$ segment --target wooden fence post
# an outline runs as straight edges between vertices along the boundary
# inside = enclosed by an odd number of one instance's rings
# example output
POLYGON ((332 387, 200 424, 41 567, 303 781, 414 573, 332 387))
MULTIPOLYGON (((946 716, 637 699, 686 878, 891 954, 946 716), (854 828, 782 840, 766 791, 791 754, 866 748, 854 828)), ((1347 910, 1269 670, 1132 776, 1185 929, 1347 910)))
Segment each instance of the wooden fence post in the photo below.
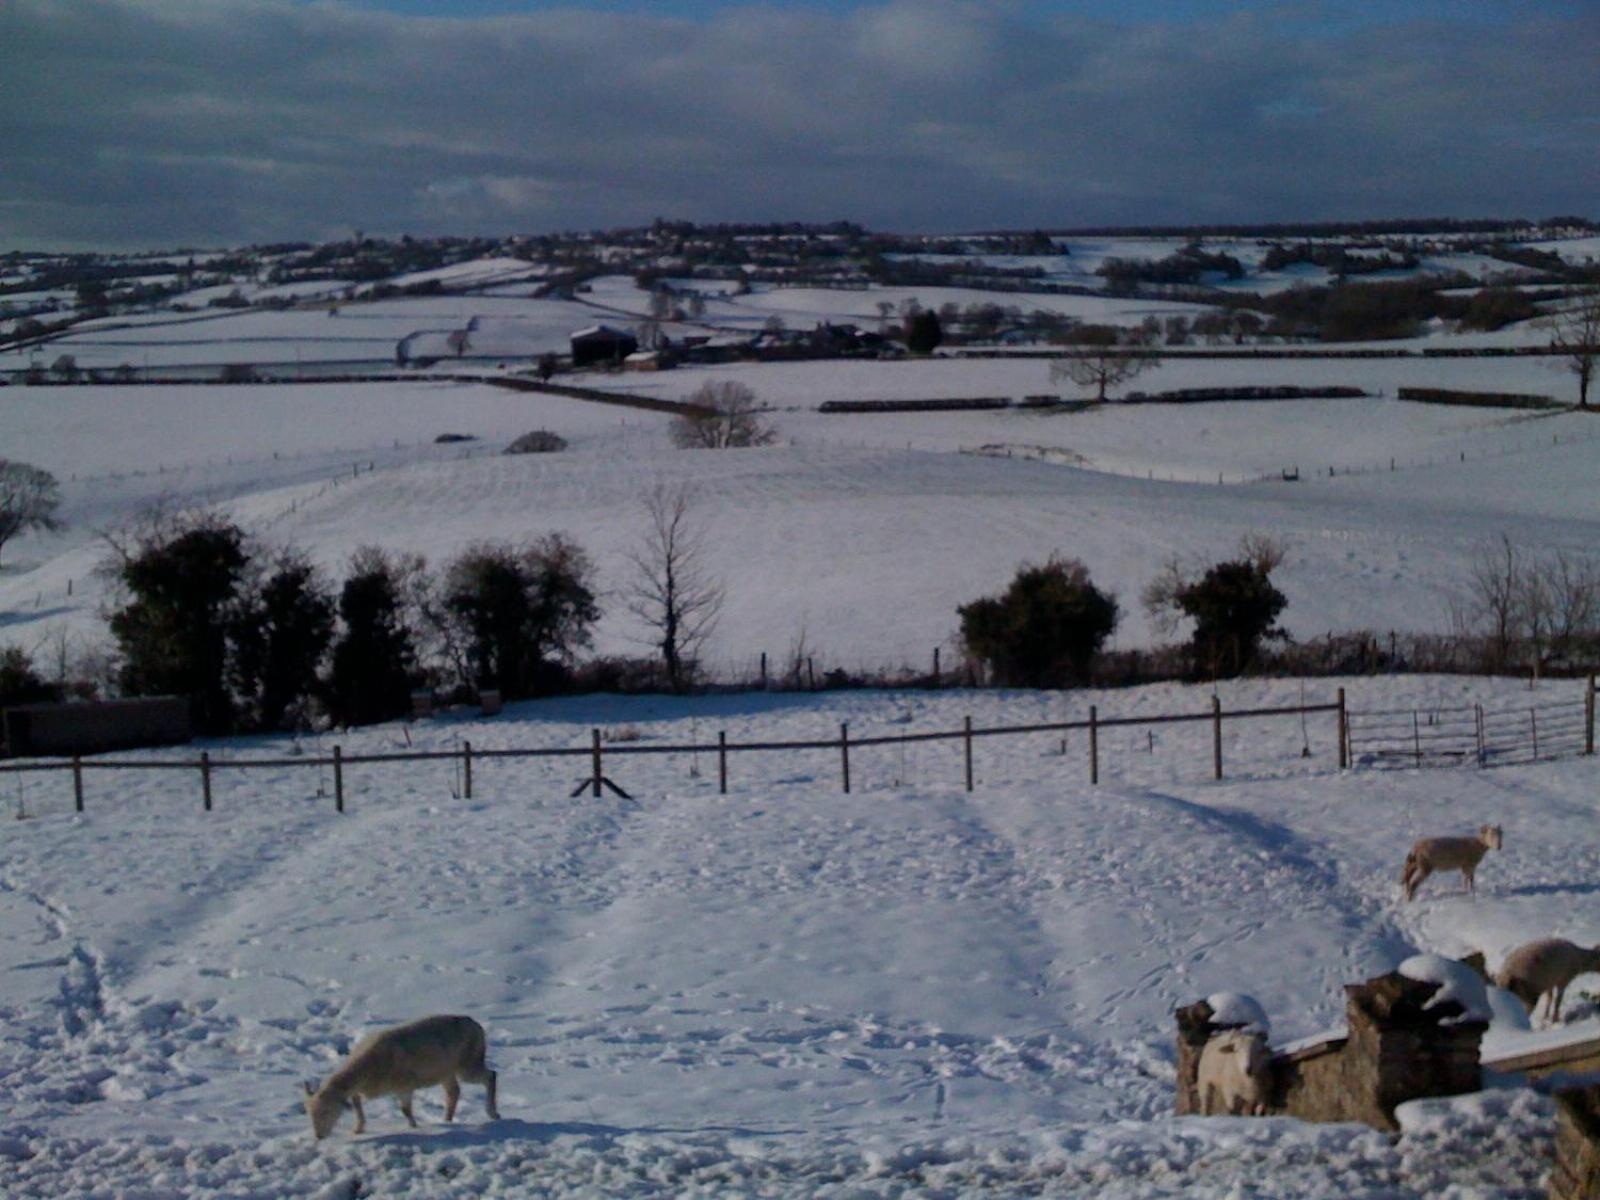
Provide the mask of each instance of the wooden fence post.
POLYGON ((1414 762, 1419 768, 1422 764, 1422 752, 1420 742, 1420 724, 1417 710, 1413 709, 1413 718, 1414 762))
POLYGON ((767 661, 767 653, 762 651, 760 657, 760 687, 762 691, 766 691, 768 684, 767 661))
POLYGON ((1536 711, 1530 707, 1530 727, 1532 743, 1532 760, 1537 762, 1539 757, 1539 750, 1537 724, 1536 711))
POLYGON ((1340 770, 1348 769, 1349 763, 1349 731, 1345 689, 1341 686, 1338 690, 1337 705, 1337 724, 1338 766, 1340 770))
POLYGON ((1219 781, 1223 778, 1222 735, 1222 712, 1220 696, 1214 693, 1212 698, 1213 754, 1214 778, 1219 781))
POLYGON ((1098 748, 1098 727, 1097 706, 1091 705, 1089 719, 1090 774, 1092 785, 1098 785, 1099 779, 1098 748))
POLYGON ((595 798, 600 798, 602 794, 602 765, 601 730, 595 727, 592 731, 592 793, 595 798))
POLYGON ((333 748, 333 761, 334 787, 336 811, 341 814, 345 813, 343 778, 342 751, 340 746, 336 744, 333 748))
POLYGON ((85 812, 83 785, 82 764, 80 756, 74 754, 72 763, 75 805, 75 811, 81 813, 85 812))
POLYGON ((719 794, 727 794, 727 752, 726 748, 727 736, 725 731, 719 731, 718 738, 719 794))
POLYGON ((1593 674, 1589 676, 1589 687, 1584 693, 1584 754, 1595 754, 1595 678, 1593 674))
POLYGON ((933 686, 938 689, 941 672, 940 657, 940 647, 935 646, 933 652, 933 686))
POLYGON ((851 791, 850 778, 848 723, 841 723, 840 730, 841 763, 842 773, 843 792, 848 795, 851 791))
POLYGON ((208 812, 213 810, 209 752, 202 751, 200 757, 200 768, 202 780, 204 810, 208 812))
POLYGON ((472 765, 472 753, 470 741, 463 740, 463 798, 471 801, 473 794, 472 765))
POLYGON ((968 793, 972 792, 974 787, 973 758, 972 718, 968 714, 964 719, 964 748, 965 788, 968 793))

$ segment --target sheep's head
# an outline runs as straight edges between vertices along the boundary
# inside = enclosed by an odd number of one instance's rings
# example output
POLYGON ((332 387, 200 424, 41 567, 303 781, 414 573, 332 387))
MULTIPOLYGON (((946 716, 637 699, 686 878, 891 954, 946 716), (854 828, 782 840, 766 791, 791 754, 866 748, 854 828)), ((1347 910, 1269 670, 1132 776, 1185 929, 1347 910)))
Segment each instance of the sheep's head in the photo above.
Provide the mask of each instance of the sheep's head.
POLYGON ((1480 838, 1487 847, 1497 850, 1502 848, 1502 828, 1498 825, 1483 825, 1480 830, 1480 838))
POLYGON ((310 1117, 315 1138, 320 1140, 326 1137, 334 1128, 343 1112, 349 1105, 348 1099, 313 1089, 309 1082, 304 1085, 306 1095, 304 1103, 306 1110, 310 1117))

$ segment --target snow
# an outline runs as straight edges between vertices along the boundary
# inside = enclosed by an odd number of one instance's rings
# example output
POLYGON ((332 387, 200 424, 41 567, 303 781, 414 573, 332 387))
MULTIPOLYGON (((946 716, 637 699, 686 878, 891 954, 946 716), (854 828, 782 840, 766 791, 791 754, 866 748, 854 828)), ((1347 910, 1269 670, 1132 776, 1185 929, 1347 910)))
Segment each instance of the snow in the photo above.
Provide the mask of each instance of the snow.
MULTIPOLYGON (((1298 721, 1230 728, 1227 781, 1210 782, 1205 728, 1173 727, 1148 754, 1140 738, 1105 738, 1103 784, 1091 788, 1078 740, 1063 759, 1050 737, 979 739, 974 792, 964 792, 958 742, 857 750, 849 795, 828 752, 735 755, 726 797, 706 756, 640 755, 606 763, 635 800, 569 795, 581 767, 568 759, 479 759, 469 801, 450 762, 346 766, 346 815, 334 814, 326 767, 229 771, 229 760, 293 749, 276 739, 213 740, 215 811, 207 815, 187 774, 89 771, 80 816, 66 774, 27 777, 0 859, 0 1075, 7 1089, 7 1195, 261 1195, 440 1194, 678 1194, 698 1188, 768 1195, 1071 1194, 1224 1196, 1245 1185, 1264 1195, 1433 1194, 1440 1178, 1492 1197, 1534 1187, 1548 1163, 1549 1102, 1514 1091, 1437 1110, 1397 1143, 1359 1127, 1172 1117, 1172 1009, 1246 979, 1290 1039, 1324 1030, 1342 1014, 1343 986, 1410 958, 1430 915, 1489 916, 1544 927, 1567 908, 1554 881, 1591 878, 1592 764, 1370 775, 1333 769, 1331 731, 1315 731, 1315 758, 1301 759, 1298 721), (302 1080, 323 1077, 364 1032, 430 1011, 466 1011, 487 1026, 504 1120, 486 1122, 479 1088, 467 1087, 456 1127, 442 1126, 438 1091, 418 1096, 422 1130, 410 1132, 387 1101, 369 1107, 369 1134, 314 1143, 296 1097, 302 1080), (1392 886, 1399 850, 1418 829, 1476 824, 1492 811, 1507 823, 1507 852, 1483 866, 1475 900, 1450 892, 1401 905, 1392 886)), ((514 705, 494 720, 462 714, 311 739, 306 752, 513 747, 586 745, 590 727, 637 730, 638 744, 828 737, 845 720, 859 736, 1038 720, 1098 703, 1103 713, 1199 709, 1210 692, 1171 685, 1118 693, 864 693, 688 699, 595 697, 514 705)), ((1343 680, 1359 705, 1426 702, 1441 680, 1343 680)), ((1293 682, 1224 684, 1227 705, 1296 698, 1293 682)), ((1503 685, 1457 681, 1486 698, 1503 685)))
POLYGON ((506 284, 542 275, 546 271, 542 265, 511 257, 495 257, 467 261, 444 267, 407 273, 392 277, 384 282, 403 287, 436 282, 450 288, 481 287, 506 284))
MULTIPOLYGON (((694 743, 851 738, 1083 718, 1209 712, 1213 688, 1169 684, 1110 692, 973 691, 568 698, 337 734, 210 741, 216 812, 201 812, 197 772, 86 770, 86 813, 74 813, 70 774, 0 776, 6 830, 0 842, 0 1190, 8 1197, 678 1196, 1528 1196, 1550 1166, 1551 1102, 1508 1079, 1479 1096, 1403 1105, 1398 1141, 1360 1127, 1173 1116, 1173 1009, 1201 999, 1272 1022, 1289 1047, 1327 1037, 1343 1017, 1343 987, 1419 957, 1429 978, 1475 950, 1492 965, 1533 936, 1600 942, 1592 760, 1481 770, 1336 770, 1331 716, 1228 723, 1223 782, 1212 781, 1209 724, 1101 730, 1101 786, 1090 786, 1083 735, 979 738, 969 794, 958 741, 853 749, 846 795, 835 750, 733 754, 725 796, 711 754, 613 752, 694 743), (466 1011, 487 1026, 504 1120, 487 1122, 475 1087, 447 1129, 436 1090, 419 1097, 420 1131, 374 1103, 366 1136, 313 1144, 298 1097, 367 1031, 431 1011, 466 1011), (248 756, 545 747, 584 751, 595 728, 608 733, 606 769, 634 798, 574 796, 584 758, 476 758, 469 801, 455 760, 345 767, 346 815, 334 814, 327 767, 229 768, 248 756), (1491 822, 1507 831, 1470 895, 1435 879, 1408 905, 1395 887, 1406 845, 1491 822)), ((336 385, 5 388, 3 453, 57 474, 68 528, 8 541, 0 574, 0 641, 39 653, 104 644, 102 539, 153 502, 220 504, 268 544, 298 544, 335 578, 356 546, 378 542, 443 563, 470 541, 567 531, 593 555, 607 613, 595 632, 597 653, 648 652, 616 599, 642 528, 641 497, 657 482, 691 484, 726 603, 710 654, 718 670, 805 650, 819 668, 927 667, 934 647, 953 649, 956 606, 998 590, 1022 561, 1070 553, 1123 602, 1118 647, 1158 640, 1136 598, 1165 560, 1214 561, 1250 530, 1281 537, 1290 631, 1446 629, 1477 545, 1502 533, 1530 552, 1593 552, 1600 524, 1589 417, 1406 405, 1390 398, 1404 384, 1562 393, 1571 383, 1537 358, 1167 361, 1138 387, 1351 383, 1378 393, 1364 400, 1109 407, 1086 413, 821 414, 824 399, 1038 394, 1053 389, 1041 360, 798 363, 567 380, 678 398, 709 379, 747 381, 767 404, 780 443, 752 452, 677 451, 665 415, 455 381, 336 385), (571 443, 560 455, 504 457, 504 442, 541 427, 571 443)), ((365 354, 418 330, 461 330, 555 348, 580 326, 621 321, 643 295, 622 276, 577 301, 441 296, 309 310, 105 322, 49 349, 94 361, 228 362, 248 342, 292 359, 365 354)), ((1308 681, 1228 680, 1214 688, 1226 710, 1322 701, 1343 685, 1353 710, 1575 702, 1580 682, 1397 676, 1308 681)), ((1558 1028, 1533 1032, 1516 1001, 1483 991, 1492 1054, 1600 1037, 1600 1007, 1580 983, 1558 1028)), ((874 310, 879 293, 767 289, 709 302, 756 326, 782 302, 796 322, 874 310)))
MULTIPOLYGON (((763 650, 775 661, 802 635, 819 669, 925 668, 937 646, 954 660, 955 608, 996 590, 1020 564, 1060 552, 1079 558, 1123 602, 1116 646, 1144 646, 1161 636, 1135 598, 1167 559, 1225 555, 1252 529, 1283 538, 1289 552, 1276 578, 1290 600, 1283 621, 1298 638, 1353 628, 1436 631, 1447 626, 1478 547, 1503 532, 1531 551, 1592 550, 1600 508, 1591 473, 1596 431, 1583 413, 1529 414, 1367 400, 1111 407, 1083 413, 818 414, 814 405, 829 396, 913 394, 943 387, 959 394, 994 394, 1026 385, 1012 362, 842 363, 666 372, 644 384, 638 376, 606 375, 605 387, 677 397, 707 379, 747 379, 765 395, 804 406, 769 414, 782 443, 763 450, 703 454, 673 448, 665 415, 472 384, 10 388, 5 391, 7 456, 38 464, 61 479, 67 530, 8 542, 0 581, 1 639, 36 651, 63 630, 80 640, 104 636, 98 529, 119 527, 155 501, 223 502, 258 532, 303 546, 337 579, 353 549, 378 539, 443 563, 468 541, 566 530, 591 552, 603 589, 621 588, 640 529, 641 498, 657 481, 692 485, 707 532, 707 567, 731 582, 710 660, 718 669, 751 672, 763 650), (572 449, 534 462, 499 457, 504 442, 538 427, 566 437, 572 449), (445 432, 478 436, 475 443, 437 447, 432 439, 445 432)), ((595 633, 599 653, 640 653, 645 632, 611 604, 595 633)), ((1299 363, 1273 380, 1319 378, 1299 363)))
POLYGON ((1240 1027, 1247 1032, 1258 1032, 1266 1036, 1270 1031, 1270 1024, 1264 1010, 1253 997, 1237 992, 1219 992, 1206 997, 1206 1002, 1212 1010, 1211 1024, 1240 1027))
POLYGON ((1438 988, 1423 1006, 1426 1010, 1453 1002, 1462 1010, 1457 1014, 1444 1019, 1441 1023, 1450 1024, 1474 1021, 1489 1022, 1491 1009, 1484 982, 1478 974, 1460 962, 1434 954, 1412 956, 1400 963, 1397 970, 1404 978, 1438 984, 1438 988))

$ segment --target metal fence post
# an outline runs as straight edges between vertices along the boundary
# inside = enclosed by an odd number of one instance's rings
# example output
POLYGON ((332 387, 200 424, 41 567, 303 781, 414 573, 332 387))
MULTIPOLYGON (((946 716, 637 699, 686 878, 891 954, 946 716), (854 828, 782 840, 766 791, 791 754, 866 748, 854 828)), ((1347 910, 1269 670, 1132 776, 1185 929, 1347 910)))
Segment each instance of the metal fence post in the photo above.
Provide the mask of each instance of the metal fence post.
POLYGON ((963 733, 965 778, 965 788, 968 793, 972 792, 974 786, 973 759, 972 719, 969 713, 964 719, 964 729, 963 733))
POLYGON ((82 765, 81 758, 74 754, 72 762, 75 808, 76 813, 81 813, 85 812, 84 799, 82 765))
POLYGON ((473 796, 472 761, 472 753, 470 741, 463 740, 463 798, 470 801, 473 796))
POLYGON ((1338 766, 1340 770, 1348 769, 1349 763, 1349 728, 1345 689, 1341 686, 1338 690, 1337 707, 1338 766))
POLYGON ((719 731, 718 738, 719 794, 727 794, 727 736, 725 731, 719 731))
POLYGON ((1090 775, 1091 785, 1098 785, 1099 779, 1098 744, 1098 729, 1097 706, 1091 705, 1089 719, 1090 775))
POLYGON ((841 723, 840 732, 841 761, 843 792, 848 795, 851 790, 849 756, 848 723, 841 723))
POLYGON ((1591 674, 1587 679, 1587 685, 1585 695, 1585 754, 1592 756, 1595 752, 1595 721, 1596 699, 1595 695, 1596 677, 1591 674))
POLYGON ((204 810, 208 812, 213 810, 209 752, 202 751, 200 757, 200 767, 202 782, 204 810))
POLYGON ((333 750, 333 765, 336 811, 341 814, 345 812, 342 758, 342 751, 340 745, 334 745, 333 750))
POLYGON ((1223 778, 1222 736, 1222 712, 1220 696, 1214 693, 1212 698, 1213 736, 1213 756, 1214 778, 1219 781, 1223 778))
POLYGON ((601 732, 599 728, 593 728, 592 733, 592 793, 595 798, 600 798, 602 794, 602 763, 601 732))

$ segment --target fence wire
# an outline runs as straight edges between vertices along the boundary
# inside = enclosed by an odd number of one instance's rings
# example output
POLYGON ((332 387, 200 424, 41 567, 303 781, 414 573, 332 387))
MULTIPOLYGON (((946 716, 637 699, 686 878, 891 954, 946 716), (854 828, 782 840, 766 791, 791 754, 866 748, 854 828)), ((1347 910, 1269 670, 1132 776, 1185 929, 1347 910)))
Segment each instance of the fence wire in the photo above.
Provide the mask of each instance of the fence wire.
POLYGON ((1350 761, 1353 765, 1377 768, 1425 768, 1475 764, 1482 767, 1558 760, 1592 752, 1592 700, 1584 699, 1487 708, 1480 704, 1422 709, 1351 710, 1346 717, 1350 761))

